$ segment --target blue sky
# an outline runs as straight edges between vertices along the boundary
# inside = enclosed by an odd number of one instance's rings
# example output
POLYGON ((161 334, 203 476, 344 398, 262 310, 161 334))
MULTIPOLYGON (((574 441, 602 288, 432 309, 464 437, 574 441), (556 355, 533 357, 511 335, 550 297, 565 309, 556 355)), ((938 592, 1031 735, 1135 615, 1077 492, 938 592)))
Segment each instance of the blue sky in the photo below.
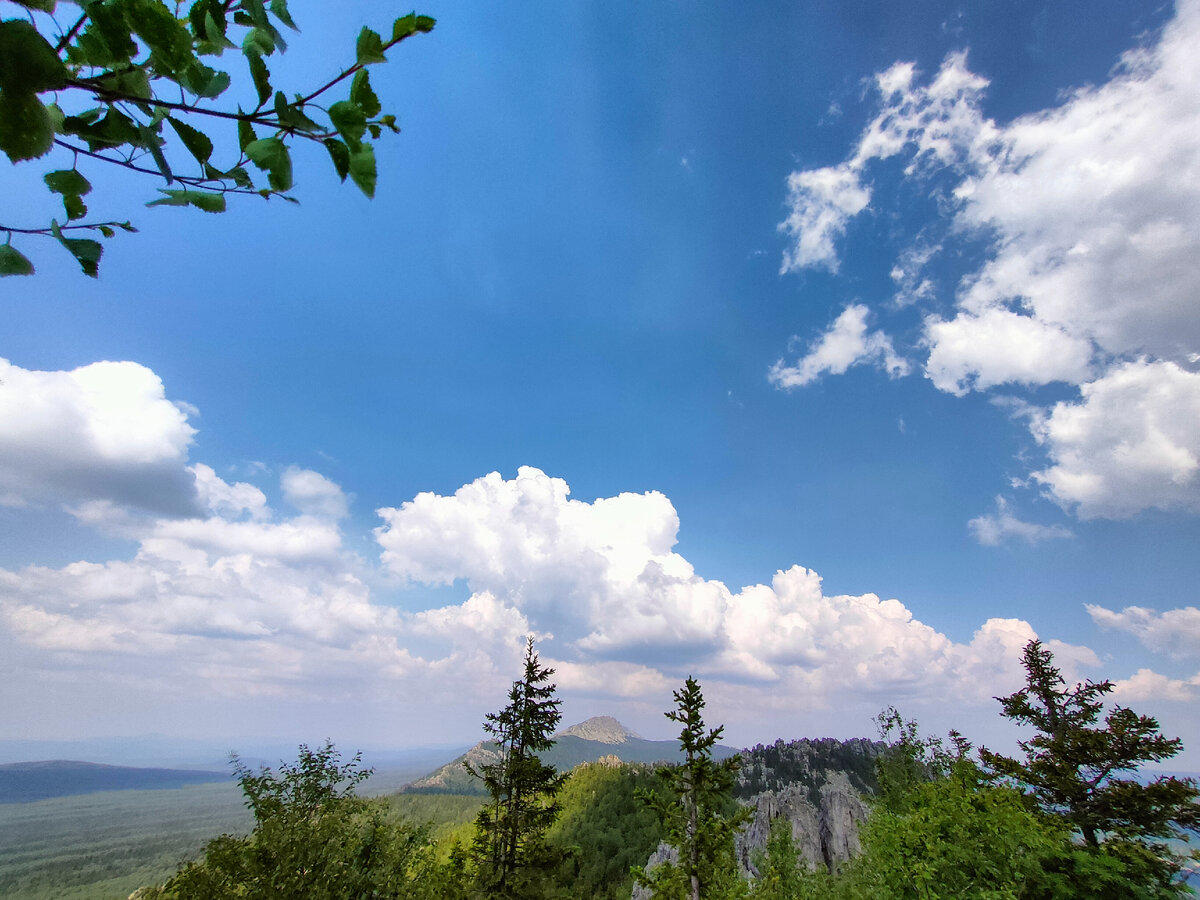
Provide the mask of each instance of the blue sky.
MULTIPOLYGON (((651 737, 666 737, 671 688, 695 673, 732 742, 872 734, 871 717, 890 702, 929 725, 999 744, 1014 738, 991 697, 1019 685, 1019 649, 1034 635, 1051 644, 1069 677, 1116 680, 1116 696, 1199 748, 1200 414, 1200 76, 1193 61, 1200 5, 1114 2, 1077 3, 546 4, 519 10, 432 3, 436 31, 405 43, 371 79, 404 131, 379 144, 380 182, 373 202, 337 182, 323 153, 297 154, 298 205, 236 202, 225 215, 142 207, 156 185, 90 169, 95 210, 135 219, 142 232, 109 242, 98 282, 81 276, 61 250, 23 243, 39 274, 4 281, 0 417, 0 686, 10 738, 72 738, 157 732, 182 737, 321 739, 380 747, 476 738, 483 714, 501 704, 527 632, 557 669, 568 721, 609 713, 651 737)), ((363 23, 382 29, 397 12, 381 3, 292 3, 302 33, 271 71, 297 91, 344 64, 363 23)), ((5 221, 52 214, 38 161, 0 169, 5 221)))

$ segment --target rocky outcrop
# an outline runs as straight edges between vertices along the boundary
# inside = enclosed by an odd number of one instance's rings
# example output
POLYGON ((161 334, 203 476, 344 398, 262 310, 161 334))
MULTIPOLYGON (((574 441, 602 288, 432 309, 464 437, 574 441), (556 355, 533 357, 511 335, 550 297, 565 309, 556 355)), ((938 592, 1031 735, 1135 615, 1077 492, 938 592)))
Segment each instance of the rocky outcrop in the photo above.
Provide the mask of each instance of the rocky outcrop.
MULTIPOLYGON (((752 819, 737 836, 735 845, 740 867, 747 878, 759 877, 758 863, 765 852, 772 825, 780 818, 789 824, 797 853, 814 869, 822 867, 832 870, 861 851, 859 828, 870 812, 866 799, 875 789, 875 762, 885 745, 880 742, 864 740, 807 739, 756 746, 741 753, 742 763, 735 788, 735 797, 755 811, 752 819)), ((673 857, 674 849, 663 844, 645 866, 647 870, 673 857)), ((643 900, 649 893, 635 887, 633 900, 643 900)))
POLYGON ((771 828, 776 820, 782 819, 790 825, 793 841, 799 854, 814 868, 821 866, 831 869, 860 852, 859 826, 866 818, 869 810, 862 796, 851 784, 845 773, 832 772, 818 789, 818 801, 815 805, 810 799, 808 786, 800 784, 791 784, 779 790, 762 792, 754 801, 754 818, 739 835, 736 844, 740 866, 753 877, 759 874, 757 864, 760 854, 764 853, 771 828))

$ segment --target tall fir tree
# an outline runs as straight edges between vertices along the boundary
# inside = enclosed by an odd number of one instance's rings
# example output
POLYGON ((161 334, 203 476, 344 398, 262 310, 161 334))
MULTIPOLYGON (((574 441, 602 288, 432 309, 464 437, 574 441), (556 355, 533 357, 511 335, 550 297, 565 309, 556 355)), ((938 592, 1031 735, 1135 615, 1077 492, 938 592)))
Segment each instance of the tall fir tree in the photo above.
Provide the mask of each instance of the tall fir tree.
POLYGON ((549 680, 555 669, 542 666, 534 649, 533 637, 528 637, 523 676, 510 687, 508 705, 498 713, 487 715, 483 726, 498 748, 499 761, 474 768, 468 763, 464 763, 471 772, 482 779, 491 799, 478 815, 472 853, 477 883, 483 894, 490 897, 534 897, 540 894, 539 884, 559 861, 558 855, 545 843, 545 834, 560 810, 555 797, 565 778, 537 756, 552 746, 554 732, 561 719, 560 700, 555 698, 556 685, 549 680))
POLYGON ((723 732, 723 726, 707 731, 702 715, 705 703, 699 683, 689 675, 682 689, 672 693, 678 707, 665 713, 668 719, 681 724, 680 743, 684 758, 682 764, 660 768, 657 772, 667 786, 667 797, 643 792, 643 800, 660 815, 667 841, 677 852, 677 860, 664 862, 651 870, 635 870, 637 882, 651 889, 654 900, 709 900, 745 896, 746 886, 737 866, 734 839, 738 830, 753 816, 750 809, 737 807, 731 795, 741 758, 734 756, 717 762, 712 753, 723 732))
POLYGON ((1181 740, 1163 736, 1155 719, 1116 705, 1098 726, 1105 698, 1114 688, 1110 681, 1080 683, 1070 688, 1054 663, 1052 653, 1036 640, 1025 646, 1023 657, 1027 685, 1010 696, 998 698, 1005 717, 1036 729, 1035 737, 1019 742, 1024 761, 981 748, 980 759, 996 776, 1020 784, 1046 812, 1066 822, 1080 836, 1087 851, 1106 856, 1129 872, 1140 871, 1139 880, 1155 882, 1169 893, 1180 864, 1164 842, 1200 828, 1200 791, 1193 779, 1160 776, 1148 782, 1135 778, 1139 766, 1172 758, 1182 750, 1181 740))

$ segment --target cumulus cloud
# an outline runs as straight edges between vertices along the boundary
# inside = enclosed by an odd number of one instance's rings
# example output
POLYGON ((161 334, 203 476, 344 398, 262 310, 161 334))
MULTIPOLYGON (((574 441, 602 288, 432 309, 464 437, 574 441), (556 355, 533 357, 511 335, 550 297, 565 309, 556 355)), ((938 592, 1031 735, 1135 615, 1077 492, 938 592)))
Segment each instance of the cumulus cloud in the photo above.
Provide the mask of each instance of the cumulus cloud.
POLYGON ((1142 667, 1131 678, 1114 681, 1111 697, 1117 702, 1124 703, 1159 700, 1182 702, 1190 702, 1194 700, 1200 687, 1200 673, 1189 679, 1174 679, 1142 667))
MULTIPOLYGON (((1080 397, 1029 419, 1051 463, 1033 475, 1055 501, 1084 518, 1129 516, 1148 508, 1200 510, 1195 466, 1200 453, 1195 365, 1200 348, 1200 106, 1200 0, 1182 0, 1157 41, 1125 54, 1106 82, 1069 91, 1059 105, 999 124, 983 116, 981 104, 988 82, 970 72, 964 52, 950 55, 926 85, 912 64, 897 63, 874 79, 880 107, 846 161, 836 166, 797 172, 789 176, 784 272, 814 266, 836 271, 849 222, 886 201, 878 161, 901 157, 906 178, 926 184, 935 173, 943 217, 938 227, 926 227, 900 255, 892 274, 898 290, 892 306, 914 306, 923 312, 924 372, 936 388, 959 396, 1004 385, 1033 388, 1057 382, 1080 389, 1080 397), (937 289, 926 273, 931 248, 968 237, 985 245, 978 262, 958 283, 953 311, 934 308, 937 289)), ((799 366, 788 371, 797 385, 812 377, 799 366)))
POLYGON ((1034 544, 1046 540, 1073 537, 1072 532, 1063 525, 1045 525, 1022 521, 1010 512, 1007 499, 999 495, 996 499, 996 512, 971 519, 968 523, 968 529, 979 543, 988 546, 999 546, 1011 540, 1019 540, 1029 544, 1034 544))
POLYGON ((1200 658, 1200 609, 1189 606, 1160 613, 1156 610, 1132 605, 1117 613, 1100 605, 1086 604, 1085 608, 1095 623, 1103 628, 1125 632, 1134 636, 1147 648, 1156 652, 1165 653, 1177 659, 1190 658, 1200 658))
POLYGON ((779 359, 770 369, 769 380, 780 388, 792 388, 807 385, 827 373, 841 374, 856 364, 873 363, 884 369, 892 378, 909 374, 908 362, 896 355, 891 341, 883 332, 867 332, 868 307, 855 303, 847 307, 812 347, 795 365, 789 366, 779 359))
POLYGON ((988 308, 977 315, 963 313, 948 322, 932 316, 925 322, 925 332, 930 348, 925 367, 925 374, 939 390, 962 396, 973 390, 982 390, 1004 384, 1040 385, 1051 381, 1082 382, 1091 371, 1092 346, 1087 340, 1072 336, 1060 327, 1004 308, 988 308))
POLYGON ((187 454, 195 432, 184 409, 166 398, 162 382, 152 370, 133 362, 98 362, 69 371, 29 371, 0 358, 0 504, 13 505, 107 501, 169 515, 186 515, 200 512, 194 474, 187 469, 187 454))
MULTIPOLYGON (((554 627, 556 658, 582 666, 646 666, 652 659, 655 677, 639 668, 613 670, 629 676, 621 683, 651 685, 693 666, 719 677, 767 685, 815 705, 863 691, 953 694, 982 702, 1000 684, 1019 683, 1019 650, 1035 635, 1027 622, 989 619, 967 645, 958 643, 917 619, 902 602, 873 594, 825 596, 818 573, 798 566, 775 574, 771 582, 733 590, 721 582, 698 576, 689 562, 673 551, 679 525, 672 503, 661 494, 621 495, 587 502, 570 498, 568 484, 532 468, 522 468, 512 480, 493 472, 448 495, 422 494, 402 506, 378 511, 386 523, 377 533, 385 566, 409 580, 448 583, 463 579, 475 596, 516 609, 535 627, 554 627)), ((597 683, 580 668, 565 668, 569 681, 583 688, 597 683)), ((1064 652, 1092 660, 1090 651, 1064 647, 1064 652)))
POLYGON ((1058 503, 1077 512, 1081 518, 1124 518, 1146 508, 1200 510, 1200 374, 1189 372, 1173 362, 1152 362, 1143 359, 1115 366, 1103 377, 1082 386, 1080 402, 1060 402, 1033 424, 1034 437, 1045 446, 1052 465, 1032 474, 1058 503))
POLYGON ((339 486, 318 472, 289 466, 284 472, 281 481, 285 499, 295 508, 307 515, 332 520, 341 519, 348 515, 348 500, 339 486))
MULTIPOLYGON (((407 610, 378 588, 381 578, 342 545, 338 486, 316 474, 290 470, 283 477, 299 513, 289 518, 270 510, 248 484, 232 485, 197 467, 214 512, 208 516, 143 522, 132 559, 0 571, 0 634, 45 671, 83 670, 92 678, 120 679, 129 690, 156 690, 155 683, 189 683, 218 696, 337 699, 371 689, 401 695, 417 707, 501 694, 518 668, 524 635, 536 634, 565 694, 658 705, 686 673, 701 674, 716 696, 739 696, 739 709, 784 703, 803 709, 862 707, 865 721, 883 703, 901 700, 988 705, 992 695, 1020 685, 1019 650, 1036 634, 1027 622, 989 618, 963 643, 920 621, 902 601, 872 593, 825 595, 819 574, 798 565, 775 573, 769 582, 736 589, 700 576, 675 549, 679 524, 675 508, 662 493, 623 494, 586 501, 571 498, 569 484, 531 467, 511 479, 492 472, 447 495, 427 493, 379 512, 384 524, 376 531, 385 570, 413 584, 463 585, 464 600, 407 610)), ((1064 667, 1096 663, 1087 648, 1052 645, 1064 667)))

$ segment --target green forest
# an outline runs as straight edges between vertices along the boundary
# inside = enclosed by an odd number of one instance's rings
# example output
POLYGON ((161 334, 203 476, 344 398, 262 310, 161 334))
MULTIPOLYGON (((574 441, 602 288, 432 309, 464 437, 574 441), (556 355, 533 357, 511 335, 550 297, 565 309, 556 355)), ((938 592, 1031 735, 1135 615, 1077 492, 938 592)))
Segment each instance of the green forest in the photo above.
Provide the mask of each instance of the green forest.
MULTIPOLYGON (((1171 759, 1182 749, 1179 741, 1162 735, 1155 720, 1120 706, 1104 709, 1110 682, 1066 684, 1048 649, 1033 641, 1024 649, 1025 687, 1000 701, 1002 716, 1033 731, 1013 758, 979 747, 953 731, 945 740, 922 735, 917 724, 889 708, 877 717, 883 742, 779 742, 720 760, 713 753, 723 729, 706 727, 702 687, 689 677, 665 715, 678 726, 682 763, 658 767, 609 757, 560 772, 537 756, 549 746, 560 718, 551 669, 541 665, 530 640, 521 677, 513 683, 505 708, 487 717, 483 727, 501 752, 475 773, 487 787, 486 795, 416 794, 364 798, 357 790, 371 774, 357 756, 345 761, 333 743, 300 747, 296 762, 255 770, 236 762, 236 777, 249 815, 245 827, 208 840, 168 877, 135 890, 136 900, 196 900, 212 898, 621 898, 788 900, 895 898, 1172 898, 1194 896, 1185 879, 1199 856, 1186 844, 1200 824, 1196 781, 1178 777, 1137 778, 1139 766, 1171 759), (871 807, 859 831, 860 853, 831 863, 807 857, 787 816, 773 818, 765 845, 739 857, 738 834, 752 817, 754 792, 788 783, 810 798, 821 793, 813 765, 839 771, 871 807)), ((96 847, 96 871, 65 873, 59 886, 4 881, 4 896, 104 898, 126 895, 97 877, 111 848, 96 847)), ((198 830, 230 814, 230 796, 205 786, 214 796, 198 830)), ((157 871, 173 848, 159 847, 157 871)))

